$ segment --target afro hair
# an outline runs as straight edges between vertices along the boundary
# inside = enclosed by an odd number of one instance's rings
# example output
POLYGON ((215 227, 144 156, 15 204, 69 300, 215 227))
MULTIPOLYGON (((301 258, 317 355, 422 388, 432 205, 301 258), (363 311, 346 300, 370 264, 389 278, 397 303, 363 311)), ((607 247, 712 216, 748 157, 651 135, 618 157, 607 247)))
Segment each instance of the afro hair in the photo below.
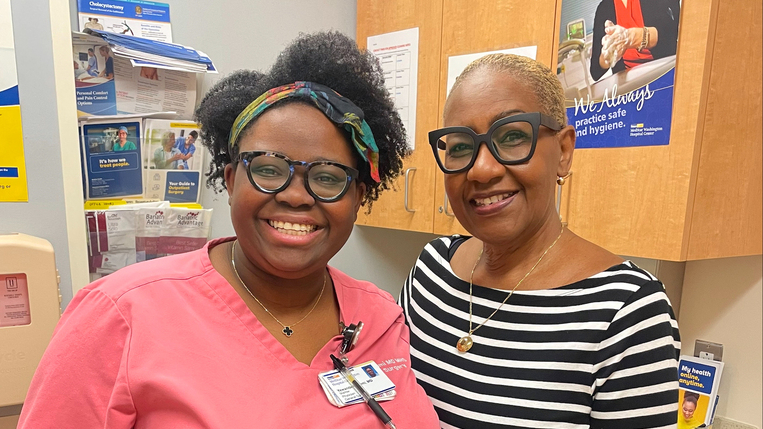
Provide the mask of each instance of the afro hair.
MULTIPOLYGON (((234 120, 250 103, 269 89, 298 81, 308 81, 323 84, 350 100, 364 111, 365 119, 372 131, 379 149, 379 173, 381 182, 377 183, 370 176, 369 168, 357 152, 353 151, 360 174, 358 180, 367 187, 361 202, 369 211, 373 201, 377 200, 381 191, 388 189, 403 167, 402 159, 409 153, 403 124, 385 87, 381 68, 375 57, 369 52, 360 50, 352 39, 338 32, 323 32, 312 34, 303 34, 283 50, 268 73, 253 71, 237 71, 218 82, 207 93, 195 113, 195 119, 201 126, 201 135, 204 146, 213 154, 206 184, 219 192, 225 189, 223 173, 226 165, 236 158, 235 147, 232 154, 228 146, 228 139, 234 120)), ((279 101, 276 105, 294 102, 295 98, 279 101)))

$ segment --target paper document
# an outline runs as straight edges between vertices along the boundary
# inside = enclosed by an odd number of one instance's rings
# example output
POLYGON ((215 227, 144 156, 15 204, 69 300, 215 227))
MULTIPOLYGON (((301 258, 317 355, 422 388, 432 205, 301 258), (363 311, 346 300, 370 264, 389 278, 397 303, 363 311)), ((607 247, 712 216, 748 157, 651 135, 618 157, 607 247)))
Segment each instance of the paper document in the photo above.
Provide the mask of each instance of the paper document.
POLYGON ((118 34, 126 34, 154 40, 172 42, 172 36, 169 5, 165 3, 137 0, 78 0, 78 18, 80 31, 87 29, 100 30, 118 34))
POLYGON ((144 129, 144 156, 145 188, 144 197, 148 199, 157 199, 166 200, 172 203, 195 203, 199 201, 202 186, 205 150, 199 137, 199 127, 195 122, 155 119, 146 119, 144 129))
POLYGON ((417 93, 418 57, 419 31, 417 27, 405 30, 367 37, 367 48, 379 61, 384 73, 385 85, 394 100, 395 106, 406 130, 409 146, 411 150, 415 149, 415 140, 417 93))

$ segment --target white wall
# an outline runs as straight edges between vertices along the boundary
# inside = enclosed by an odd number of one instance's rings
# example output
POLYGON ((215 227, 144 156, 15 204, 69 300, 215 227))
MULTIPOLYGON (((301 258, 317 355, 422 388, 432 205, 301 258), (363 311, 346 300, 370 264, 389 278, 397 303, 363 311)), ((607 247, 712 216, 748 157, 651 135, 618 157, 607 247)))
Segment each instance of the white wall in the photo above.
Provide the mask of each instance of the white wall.
POLYGON ((351 237, 341 251, 329 263, 355 278, 370 281, 390 293, 397 298, 404 281, 425 244, 437 237, 436 235, 422 233, 401 231, 362 226, 356 226, 351 237))
POLYGON ((11 4, 25 155, 29 201, 24 203, 0 203, 0 232, 19 232, 44 238, 52 244, 55 251, 56 263, 61 279, 60 288, 64 304, 68 303, 72 296, 72 285, 79 289, 88 282, 87 258, 84 217, 82 213, 82 192, 76 119, 76 105, 71 57, 70 27, 66 21, 56 18, 67 13, 67 0, 12 0, 11 4))
POLYGON ((681 314, 679 318, 683 354, 692 355, 696 338, 724 344, 723 359, 725 365, 721 381, 719 405, 716 414, 763 428, 762 406, 763 402, 763 379, 761 375, 763 358, 763 256, 743 257, 687 262, 681 304, 681 314))

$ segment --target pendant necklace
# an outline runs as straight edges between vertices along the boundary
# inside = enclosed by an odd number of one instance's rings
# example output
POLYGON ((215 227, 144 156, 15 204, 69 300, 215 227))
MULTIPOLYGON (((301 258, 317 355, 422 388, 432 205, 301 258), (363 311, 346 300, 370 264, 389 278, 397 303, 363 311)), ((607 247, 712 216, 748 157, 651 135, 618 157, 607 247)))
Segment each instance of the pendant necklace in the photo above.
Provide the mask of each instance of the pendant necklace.
POLYGON ((239 274, 236 267, 234 253, 237 242, 237 240, 233 242, 231 249, 231 264, 234 272, 238 280, 249 294, 261 307, 269 315, 283 328, 281 332, 287 337, 291 337, 294 333, 293 327, 294 327, 303 321, 314 311, 324 292, 326 284, 326 275, 324 271, 323 284, 321 290, 311 309, 298 321, 290 325, 286 325, 283 323, 271 312, 265 306, 252 292, 246 284, 244 283, 239 274))
POLYGON ((472 309, 473 293, 472 295, 473 285, 473 278, 474 272, 481 259, 484 249, 484 244, 472 269, 470 274, 469 285, 469 330, 467 334, 459 339, 456 345, 457 352, 466 353, 472 348, 473 344, 472 334, 490 320, 503 306, 522 283, 534 270, 559 239, 564 231, 563 226, 559 234, 552 244, 548 247, 535 264, 524 276, 509 293, 500 305, 481 323, 472 329, 472 318, 473 314, 472 309))

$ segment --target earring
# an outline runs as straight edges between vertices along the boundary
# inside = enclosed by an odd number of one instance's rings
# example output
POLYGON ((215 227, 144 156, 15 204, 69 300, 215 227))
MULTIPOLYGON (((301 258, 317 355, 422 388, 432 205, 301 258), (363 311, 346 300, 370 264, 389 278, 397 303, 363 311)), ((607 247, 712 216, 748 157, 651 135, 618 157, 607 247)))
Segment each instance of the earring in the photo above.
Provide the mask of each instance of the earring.
POLYGON ((571 175, 571 173, 567 173, 565 176, 558 176, 557 180, 556 181, 559 186, 561 186, 565 184, 566 183, 566 179, 571 175))

